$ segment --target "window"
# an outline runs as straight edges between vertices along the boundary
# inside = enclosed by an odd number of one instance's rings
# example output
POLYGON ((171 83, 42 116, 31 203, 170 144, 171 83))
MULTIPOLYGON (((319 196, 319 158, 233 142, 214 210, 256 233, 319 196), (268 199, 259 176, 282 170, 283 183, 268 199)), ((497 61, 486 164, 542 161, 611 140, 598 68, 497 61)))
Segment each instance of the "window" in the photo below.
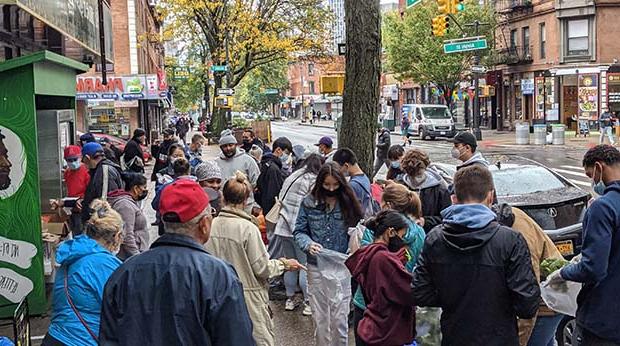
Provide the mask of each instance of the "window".
POLYGON ((540 58, 545 60, 546 56, 546 30, 545 23, 541 23, 539 24, 540 40, 540 58))
POLYGON ((530 48, 530 32, 529 27, 526 27, 522 28, 522 34, 523 52, 523 56, 526 57, 531 55, 530 48))
POLYGON ((314 75, 314 65, 313 63, 309 63, 308 66, 308 75, 310 76, 314 75))
POLYGON ((589 55, 589 19, 578 19, 576 20, 568 20, 566 23, 566 56, 585 56, 589 55))
POLYGON ((510 53, 512 54, 516 53, 517 41, 517 31, 516 29, 512 29, 510 33, 510 53))
POLYGON ((315 92, 315 82, 313 81, 309 81, 309 92, 310 94, 314 94, 315 92))

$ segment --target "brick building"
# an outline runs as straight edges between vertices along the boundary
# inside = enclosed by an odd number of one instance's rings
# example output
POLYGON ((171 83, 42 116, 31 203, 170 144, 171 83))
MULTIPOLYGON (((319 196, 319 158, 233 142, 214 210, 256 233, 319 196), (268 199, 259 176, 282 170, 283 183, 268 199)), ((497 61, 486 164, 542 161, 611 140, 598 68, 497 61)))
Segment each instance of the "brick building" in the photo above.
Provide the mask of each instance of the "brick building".
POLYGON ((608 108, 612 111, 620 111, 620 66, 616 65, 620 57, 620 42, 616 39, 620 33, 620 27, 614 21, 620 14, 620 1, 566 0, 503 0, 495 3, 500 25, 496 33, 498 65, 495 71, 489 72, 486 80, 496 87, 495 107, 502 117, 493 112, 499 127, 510 128, 518 121, 537 123, 561 123, 574 128, 577 124, 571 120, 578 117, 589 118, 594 123, 603 109, 608 108))
POLYGON ((78 77, 78 128, 82 131, 101 132, 125 138, 130 137, 135 128, 141 127, 147 130, 149 136, 157 136, 162 127, 164 109, 169 106, 164 65, 164 49, 160 39, 161 23, 156 14, 156 0, 110 0, 112 15, 114 19, 112 28, 114 45, 113 64, 107 64, 108 79, 110 87, 95 88, 101 81, 101 65, 97 65, 88 73, 78 77), (89 89, 90 85, 96 86, 89 89))

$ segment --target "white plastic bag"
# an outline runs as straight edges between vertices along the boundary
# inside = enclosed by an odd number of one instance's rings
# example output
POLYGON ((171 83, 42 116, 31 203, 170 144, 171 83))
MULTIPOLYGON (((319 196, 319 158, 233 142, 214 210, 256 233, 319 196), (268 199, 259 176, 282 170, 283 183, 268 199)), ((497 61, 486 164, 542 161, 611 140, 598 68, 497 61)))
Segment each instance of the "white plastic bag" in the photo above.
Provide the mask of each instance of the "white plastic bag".
POLYGON ((339 252, 323 248, 316 256, 318 269, 324 279, 337 283, 344 281, 350 281, 351 275, 344 263, 348 257, 347 255, 339 252))
POLYGON ((350 227, 348 230, 349 240, 349 245, 347 253, 352 254, 360 248, 362 247, 362 241, 364 233, 366 228, 361 221, 354 227, 350 227))
MULTIPOLYGON (((540 284, 541 292, 541 296, 546 305, 553 310, 560 313, 574 317, 576 316, 577 307, 577 297, 582 288, 582 284, 577 282, 567 281, 561 285, 556 285, 553 288, 550 282, 552 277, 559 275, 560 269, 550 274, 546 280, 540 284)), ((570 263, 575 264, 581 260, 581 254, 572 259, 570 263)))

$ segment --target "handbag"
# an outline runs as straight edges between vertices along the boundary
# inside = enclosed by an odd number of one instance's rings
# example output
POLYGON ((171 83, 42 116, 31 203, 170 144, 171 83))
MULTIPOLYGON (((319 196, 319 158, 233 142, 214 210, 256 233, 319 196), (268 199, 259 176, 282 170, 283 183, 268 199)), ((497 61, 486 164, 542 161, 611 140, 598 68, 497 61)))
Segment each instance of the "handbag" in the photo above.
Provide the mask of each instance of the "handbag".
MULTIPOLYGON (((278 220, 282 207, 282 201, 277 197, 275 197, 275 202, 273 206, 265 216, 265 220, 270 223, 272 224, 276 224, 278 220)), ((300 175, 289 185, 283 196, 284 200, 286 196, 290 189, 298 179, 302 177, 305 173, 300 175)))
POLYGON ((97 335, 93 332, 81 315, 75 306, 69 294, 68 287, 68 269, 66 266, 65 268, 64 285, 64 289, 67 300, 70 306, 77 317, 78 319, 85 328, 89 334, 98 345, 98 339, 97 335))

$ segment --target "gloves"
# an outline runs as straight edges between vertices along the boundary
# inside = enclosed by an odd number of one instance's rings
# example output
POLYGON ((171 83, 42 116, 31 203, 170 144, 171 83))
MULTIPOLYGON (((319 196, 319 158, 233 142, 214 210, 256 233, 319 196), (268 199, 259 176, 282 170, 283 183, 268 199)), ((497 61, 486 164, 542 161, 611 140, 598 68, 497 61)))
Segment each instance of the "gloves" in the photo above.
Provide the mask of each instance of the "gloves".
POLYGON ((547 286, 556 291, 561 292, 567 292, 568 290, 567 281, 563 278, 562 277, 560 273, 562 271, 558 270, 549 275, 547 279, 547 286))

